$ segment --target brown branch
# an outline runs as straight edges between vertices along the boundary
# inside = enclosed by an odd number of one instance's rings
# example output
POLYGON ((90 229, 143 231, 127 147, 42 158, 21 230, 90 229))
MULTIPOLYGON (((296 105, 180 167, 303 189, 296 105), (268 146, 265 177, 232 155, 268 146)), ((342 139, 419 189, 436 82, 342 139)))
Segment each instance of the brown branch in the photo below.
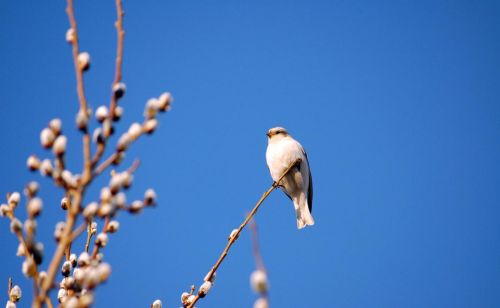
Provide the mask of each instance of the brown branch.
POLYGON ((258 237, 257 225, 254 219, 253 218, 250 222, 249 228, 251 229, 252 233, 252 243, 253 253, 255 260, 257 269, 267 272, 265 268, 262 256, 260 252, 260 247, 258 237))
POLYGON ((85 246, 85 252, 87 252, 88 254, 90 243, 90 241, 93 235, 92 230, 92 223, 90 220, 87 224, 87 238, 85 246))
MULTIPOLYGON (((213 276, 227 255, 229 250, 233 244, 236 240, 243 229, 253 217, 263 202, 270 194, 273 190, 280 186, 280 183, 285 176, 296 166, 302 161, 298 159, 289 165, 278 179, 278 180, 274 182, 269 189, 265 192, 249 214, 247 216, 241 225, 240 225, 235 234, 232 234, 231 238, 222 252, 215 264, 206 276, 204 281, 211 281, 213 276)), ((200 298, 200 293, 198 292, 194 298, 192 302, 190 302, 187 308, 192 308, 200 298)))

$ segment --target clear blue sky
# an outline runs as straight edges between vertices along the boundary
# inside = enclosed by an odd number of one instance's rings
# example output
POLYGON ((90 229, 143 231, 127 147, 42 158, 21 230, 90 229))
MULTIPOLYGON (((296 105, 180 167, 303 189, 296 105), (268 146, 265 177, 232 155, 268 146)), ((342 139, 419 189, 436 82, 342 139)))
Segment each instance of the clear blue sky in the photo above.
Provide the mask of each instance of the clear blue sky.
MULTIPOLYGON (((168 307, 179 307, 180 294, 192 284, 199 284, 225 244, 228 236, 271 182, 264 156, 267 143, 265 133, 271 126, 284 125, 307 149, 314 179, 314 227, 297 231, 292 204, 281 192, 274 192, 257 214, 263 254, 271 279, 271 304, 275 307, 499 307, 500 296, 500 4, 493 1, 234 1, 126 1, 124 79, 129 89, 122 103, 126 111, 119 128, 141 119, 145 100, 169 89, 176 99, 172 112, 162 117, 158 133, 137 143, 127 155, 127 164, 137 157, 143 159, 128 199, 139 198, 150 185, 159 193, 159 206, 136 217, 120 215, 121 231, 111 237, 104 254, 114 269, 110 281, 97 292, 97 307, 146 307, 157 297, 168 307)), ((39 237, 52 252, 53 223, 64 218, 58 204, 63 193, 24 168, 27 155, 50 156, 39 147, 39 131, 54 117, 60 117, 69 138, 69 166, 79 170, 81 143, 73 126, 77 106, 71 51, 64 38, 68 25, 64 1, 30 2, 0 1, 0 128, 1 134, 0 193, 21 189, 29 179, 41 180, 45 211, 39 222, 39 237)), ((92 67, 86 77, 87 98, 94 108, 108 101, 110 84, 113 77, 115 45, 114 1, 77 1, 76 8, 82 49, 91 53, 92 67)), ((245 231, 219 271, 215 287, 198 307, 249 307, 255 298, 247 283, 254 266, 249 235, 245 231)), ((5 220, 0 220, 0 286, 6 286, 10 274, 27 295, 22 307, 29 304, 30 283, 20 274, 21 259, 14 257, 17 244, 5 220)), ((97 184, 88 193, 86 203, 97 197, 97 184)), ((96 184, 108 182, 105 175, 96 184)))

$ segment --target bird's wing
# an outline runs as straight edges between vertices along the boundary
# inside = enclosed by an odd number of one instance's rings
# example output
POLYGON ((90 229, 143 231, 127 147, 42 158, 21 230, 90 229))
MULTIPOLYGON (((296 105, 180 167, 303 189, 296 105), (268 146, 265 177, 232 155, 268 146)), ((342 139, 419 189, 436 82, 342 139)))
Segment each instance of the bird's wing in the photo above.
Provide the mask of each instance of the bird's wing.
POLYGON ((302 147, 302 151, 305 157, 309 172, 309 176, 308 195, 308 206, 310 213, 312 213, 312 209, 313 193, 313 188, 312 175, 309 162, 308 163, 308 159, 307 154, 303 148, 302 147))

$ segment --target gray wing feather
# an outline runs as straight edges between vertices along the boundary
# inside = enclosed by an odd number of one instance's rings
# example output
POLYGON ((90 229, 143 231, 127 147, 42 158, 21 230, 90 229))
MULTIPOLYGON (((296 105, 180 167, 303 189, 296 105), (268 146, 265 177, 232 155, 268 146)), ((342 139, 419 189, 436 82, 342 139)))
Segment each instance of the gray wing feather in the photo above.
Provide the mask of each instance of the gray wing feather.
POLYGON ((308 195, 308 206, 310 213, 312 213, 312 209, 313 193, 313 186, 311 169, 308 160, 307 154, 303 148, 302 147, 302 151, 304 155, 306 158, 306 162, 308 166, 309 172, 309 176, 308 195))

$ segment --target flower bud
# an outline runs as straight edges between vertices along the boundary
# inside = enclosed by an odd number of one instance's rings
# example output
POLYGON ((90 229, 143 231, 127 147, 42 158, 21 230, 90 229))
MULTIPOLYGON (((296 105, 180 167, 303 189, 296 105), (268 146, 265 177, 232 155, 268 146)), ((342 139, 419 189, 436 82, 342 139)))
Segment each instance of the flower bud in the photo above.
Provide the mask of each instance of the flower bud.
POLYGON ((37 217, 40 213, 42 209, 43 205, 42 200, 39 198, 34 198, 30 200, 28 204, 28 215, 31 217, 37 217))
POLYGON ((61 200, 61 207, 63 210, 67 210, 69 208, 70 204, 70 202, 68 198, 67 197, 63 197, 61 200))
POLYGON ((41 162, 40 161, 37 156, 33 155, 31 155, 27 160, 27 164, 28 168, 32 171, 38 170, 40 167, 41 162))
POLYGON ((201 298, 205 297, 205 296, 209 291, 212 286, 212 283, 209 281, 205 281, 200 287, 198 293, 201 298))
MULTIPOLYGON (((230 240, 238 233, 238 229, 233 229, 228 238, 228 240, 230 240)), ((238 235, 235 239, 235 240, 239 237, 239 233, 238 235)))
POLYGON ((129 212, 134 213, 138 213, 142 210, 144 206, 142 201, 138 200, 137 200, 133 202, 132 203, 129 209, 129 212))
POLYGON ((7 301, 6 306, 4 307, 9 308, 15 308, 17 307, 16 304, 10 301, 7 301))
POLYGON ((64 154, 66 150, 67 140, 66 136, 60 135, 55 140, 53 146, 53 152, 55 155, 60 156, 64 154))
POLYGON ((74 254, 70 254, 70 256, 69 261, 70 261, 73 268, 77 266, 77 258, 76 254, 72 253, 74 254))
POLYGON ((26 255, 26 251, 25 246, 21 243, 19 243, 16 254, 16 256, 20 257, 26 255))
POLYGON ((76 32, 73 28, 69 28, 66 33, 66 41, 71 44, 72 43, 76 41, 76 32))
POLYGON ((89 118, 88 112, 86 112, 83 110, 79 110, 76 117, 76 124, 79 130, 85 130, 87 126, 89 118))
POLYGON ((69 261, 65 261, 62 266, 61 268, 61 272, 64 277, 68 277, 71 271, 72 267, 71 262, 69 261))
POLYGON ((87 52, 82 52, 78 55, 77 59, 78 65, 80 69, 80 70, 85 71, 89 69, 90 67, 90 54, 87 52))
POLYGON ((21 231, 22 229, 22 225, 18 218, 13 218, 10 224, 10 231, 13 233, 17 233, 21 231))
POLYGON ((102 232, 97 235, 96 240, 95 242, 97 246, 101 247, 105 247, 107 245, 108 241, 108 237, 106 233, 105 233, 102 232))
POLYGON ((211 272, 211 271, 204 277, 204 281, 209 281, 213 284, 214 284, 216 277, 216 272, 213 273, 211 277, 209 277, 211 272))
POLYGON ((137 139, 141 134, 142 132, 142 128, 140 124, 138 123, 132 123, 128 130, 128 134, 132 141, 137 139))
POLYGON ((155 300, 151 306, 151 308, 162 308, 162 304, 161 300, 157 299, 158 300, 155 300))
POLYGON ((59 289, 57 296, 59 302, 62 303, 63 301, 63 299, 65 299, 67 295, 67 291, 65 289, 61 288, 62 289, 59 289))
POLYGON ((33 255, 34 260, 37 265, 41 264, 43 260, 44 248, 44 247, 43 243, 39 242, 37 242, 32 249, 33 255))
POLYGON ((186 292, 183 292, 181 295, 181 301, 184 306, 187 306, 188 304, 188 300, 191 294, 186 292))
POLYGON ((0 217, 3 217, 8 215, 11 211, 10 207, 9 206, 5 204, 1 204, 0 207, 0 217))
POLYGON ((35 220, 33 219, 27 219, 24 223, 24 228, 26 233, 33 234, 36 232, 37 224, 35 220))
POLYGON ((28 278, 32 277, 35 275, 36 271, 36 266, 34 261, 33 258, 29 257, 27 257, 23 263, 22 266, 22 271, 24 275, 28 278))
POLYGON ((94 297, 92 292, 88 291, 82 294, 81 295, 79 299, 79 307, 90 307, 92 304, 94 300, 94 297))
POLYGON ((62 127, 62 122, 60 119, 56 118, 54 119, 52 119, 49 123, 49 127, 53 132, 56 136, 60 134, 62 127))
POLYGON ((117 207, 124 207, 126 204, 126 197, 125 193, 121 192, 117 194, 116 195, 114 199, 115 203, 117 207))
POLYGON ((41 132, 40 136, 40 140, 43 147, 48 148, 52 147, 56 137, 54 133, 51 129, 47 128, 44 128, 41 132))
POLYGON ((97 144, 103 144, 104 142, 104 136, 101 128, 96 128, 93 133, 92 138, 93 142, 97 144))
POLYGON ((100 196, 100 201, 103 202, 111 202, 112 196, 110 189, 108 187, 104 187, 101 189, 100 196))
POLYGON ((144 124, 144 129, 145 133, 150 134, 152 134, 155 130, 158 124, 158 122, 155 118, 147 120, 144 124))
POLYGON ((17 207, 20 201, 20 196, 19 192, 14 192, 9 195, 8 200, 9 205, 13 208, 17 207))
POLYGON ((39 188, 39 186, 38 182, 34 181, 30 181, 26 186, 24 191, 26 196, 31 197, 35 196, 38 192, 39 188))
POLYGON ((109 277, 111 273, 111 266, 107 263, 100 263, 97 267, 97 273, 99 277, 100 282, 102 282, 106 281, 109 277))
POLYGON ((98 107, 95 113, 95 116, 97 120, 101 123, 108 117, 108 109, 105 105, 98 107))
POLYGON ((150 189, 147 189, 144 195, 144 201, 146 205, 151 205, 155 204, 156 200, 157 197, 155 192, 153 189, 149 188, 150 189))
POLYGON ((65 289, 70 290, 74 289, 75 285, 75 278, 71 276, 67 277, 64 277, 60 283, 60 288, 64 288, 65 289))
POLYGON ((113 120, 116 121, 120 120, 123 114, 123 108, 120 106, 116 106, 114 111, 113 120))
POLYGON ((144 117, 147 119, 151 119, 155 117, 159 108, 159 101, 155 98, 150 98, 146 103, 144 113, 144 117))
POLYGON ((133 140, 131 138, 129 133, 125 133, 120 136, 120 137, 117 144, 117 150, 120 151, 124 151, 133 140))
POLYGON ((158 100, 159 102, 159 110, 162 111, 169 111, 171 108, 171 104, 173 101, 173 99, 170 93, 168 92, 166 92, 161 95, 160 96, 158 100))
POLYGON ((96 233, 97 231, 97 222, 93 221, 91 224, 91 229, 90 227, 91 233, 92 235, 96 233))
POLYGON ((41 175, 45 176, 49 176, 52 174, 53 170, 52 162, 48 159, 44 159, 41 163, 40 167, 40 171, 41 175))
POLYGON ((16 302, 20 300, 22 296, 22 292, 20 287, 17 285, 16 285, 10 290, 10 294, 9 294, 11 302, 16 302))
POLYGON ((110 233, 114 233, 118 231, 120 225, 118 221, 115 220, 111 220, 107 226, 107 227, 106 231, 110 233))
POLYGON ((42 285, 43 281, 43 280, 47 278, 47 272, 43 271, 41 271, 40 273, 39 271, 38 280, 38 285, 42 285))
POLYGON ((61 221, 56 224, 54 233, 54 237, 57 242, 59 242, 63 234, 65 227, 66 227, 66 223, 61 221))
POLYGON ((251 274, 250 279, 250 283, 254 291, 258 293, 262 293, 267 292, 268 287, 267 278, 265 271, 261 270, 256 270, 251 274))
POLYGON ((125 93, 126 89, 126 85, 124 83, 120 82, 121 83, 114 84, 113 88, 112 88, 114 95, 117 99, 122 98, 125 93))
POLYGON ((253 308, 267 308, 269 307, 268 300, 265 298, 261 298, 263 297, 259 298, 255 301, 253 308))
POLYGON ((90 257, 88 253, 86 252, 82 252, 78 258, 77 263, 78 261, 78 265, 80 268, 83 267, 88 266, 90 262, 90 257))
POLYGON ((98 204, 95 202, 93 202, 88 205, 87 205, 83 211, 83 216, 88 220, 92 219, 96 214, 99 208, 98 204))

